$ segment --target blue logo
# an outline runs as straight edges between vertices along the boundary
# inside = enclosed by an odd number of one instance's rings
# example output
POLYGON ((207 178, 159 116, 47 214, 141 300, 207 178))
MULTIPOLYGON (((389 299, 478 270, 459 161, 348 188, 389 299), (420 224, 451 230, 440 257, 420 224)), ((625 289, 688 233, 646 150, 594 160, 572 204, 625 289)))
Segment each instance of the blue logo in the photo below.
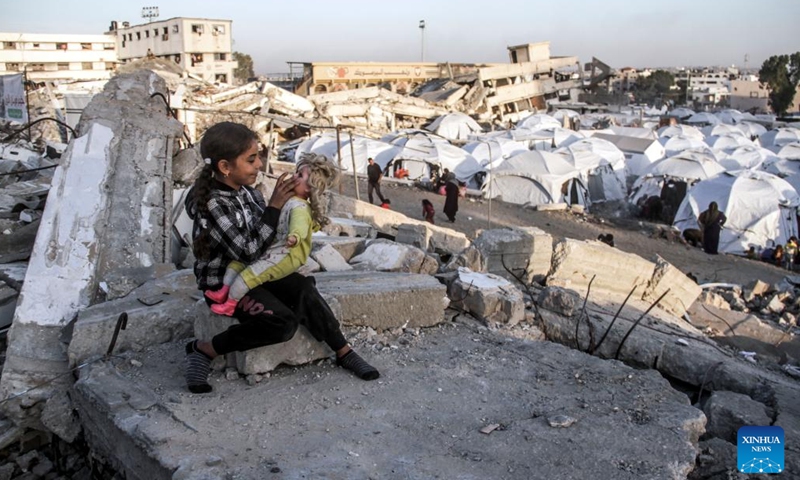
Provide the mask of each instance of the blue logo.
POLYGON ((738 470, 742 473, 752 474, 781 473, 785 470, 784 459, 784 431, 781 427, 773 426, 744 426, 739 428, 737 436, 737 452, 738 470))

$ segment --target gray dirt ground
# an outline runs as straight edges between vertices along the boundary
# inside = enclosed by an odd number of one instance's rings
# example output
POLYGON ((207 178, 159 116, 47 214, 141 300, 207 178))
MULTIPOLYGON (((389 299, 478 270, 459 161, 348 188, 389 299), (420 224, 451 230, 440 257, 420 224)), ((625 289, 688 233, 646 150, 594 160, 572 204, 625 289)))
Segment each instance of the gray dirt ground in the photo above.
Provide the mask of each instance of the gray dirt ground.
MULTIPOLYGON (((189 395, 182 383, 182 344, 168 344, 131 355, 143 365, 127 361, 119 367, 128 380, 154 387, 161 403, 178 419, 198 430, 194 433, 175 422, 174 431, 160 432, 170 445, 157 447, 183 465, 183 474, 223 475, 218 478, 445 479, 643 479, 683 478, 695 458, 686 425, 698 421, 698 412, 655 371, 637 371, 615 361, 601 361, 557 344, 517 339, 502 331, 491 331, 467 317, 458 317, 442 326, 379 336, 369 335, 365 329, 346 329, 355 346, 383 372, 380 380, 363 382, 326 361, 298 368, 281 368, 260 383, 250 386, 241 378, 227 379, 223 372, 215 372, 210 379, 215 391, 208 395, 189 395), (567 415, 578 421, 568 428, 551 427, 547 421, 557 415, 567 415), (501 425, 488 435, 479 431, 491 423, 501 425)), ((139 432, 149 428, 140 423, 139 432)))

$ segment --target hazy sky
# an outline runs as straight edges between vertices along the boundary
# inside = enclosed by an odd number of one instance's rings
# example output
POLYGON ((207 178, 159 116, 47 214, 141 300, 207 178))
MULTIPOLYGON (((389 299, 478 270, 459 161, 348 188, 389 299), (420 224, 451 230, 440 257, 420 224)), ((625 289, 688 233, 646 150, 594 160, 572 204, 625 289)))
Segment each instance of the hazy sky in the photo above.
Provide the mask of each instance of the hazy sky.
POLYGON ((800 0, 539 0, 407 0, 400 2, 353 0, 332 1, 314 0, 279 1, 261 0, 161 0, 153 3, 100 0, 0 0, 0 32, 51 33, 104 33, 112 20, 127 21, 134 25, 142 23, 142 6, 159 6, 160 20, 183 16, 233 20, 234 49, 252 56, 257 74, 287 71, 286 61, 419 61, 422 41, 418 22, 424 18, 425 61, 475 63, 508 61, 506 46, 550 40, 552 56, 576 56, 585 64, 594 56, 614 67, 732 65, 743 66, 745 54, 749 54, 749 67, 759 67, 768 56, 800 51, 800 0))

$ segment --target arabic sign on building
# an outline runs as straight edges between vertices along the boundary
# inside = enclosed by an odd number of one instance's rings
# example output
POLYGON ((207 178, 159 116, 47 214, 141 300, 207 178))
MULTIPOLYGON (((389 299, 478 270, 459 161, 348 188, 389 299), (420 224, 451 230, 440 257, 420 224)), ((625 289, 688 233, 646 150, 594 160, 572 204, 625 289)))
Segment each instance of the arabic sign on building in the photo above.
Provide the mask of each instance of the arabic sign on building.
POLYGON ((25 94, 23 80, 23 74, 10 75, 0 76, 0 120, 12 121, 26 124, 28 120, 25 99, 25 94))
POLYGON ((366 64, 350 63, 346 64, 336 64, 314 65, 314 80, 337 80, 356 81, 360 80, 369 81, 392 80, 418 80, 436 78, 440 76, 439 70, 436 64, 366 64))

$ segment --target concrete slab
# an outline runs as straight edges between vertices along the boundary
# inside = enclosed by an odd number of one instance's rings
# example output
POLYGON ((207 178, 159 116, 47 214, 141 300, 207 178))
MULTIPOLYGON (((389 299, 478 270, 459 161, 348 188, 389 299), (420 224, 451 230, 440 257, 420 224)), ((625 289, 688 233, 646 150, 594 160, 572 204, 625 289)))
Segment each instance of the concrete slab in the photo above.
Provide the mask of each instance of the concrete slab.
POLYGON ((90 444, 99 454, 108 457, 130 480, 154 480, 180 478, 431 478, 444 475, 449 478, 611 478, 627 480, 642 478, 685 478, 694 465, 697 440, 706 418, 656 372, 631 369, 619 362, 603 361, 549 342, 529 342, 457 324, 425 330, 419 343, 364 355, 383 372, 380 380, 365 383, 329 363, 277 370, 267 379, 253 386, 215 372, 210 379, 215 391, 207 395, 190 395, 183 384, 182 344, 165 344, 133 355, 143 366, 134 368, 129 361, 94 365, 82 372, 73 394, 90 444), (570 416, 578 421, 568 428, 552 428, 546 420, 559 415, 570 416), (485 435, 480 430, 492 423, 503 427, 485 435), (530 453, 534 441, 536 456, 530 453))
POLYGON ((525 307, 522 292, 506 279, 496 275, 471 271, 467 269, 460 268, 456 279, 448 285, 448 294, 453 308, 460 309, 470 313, 479 319, 492 326, 503 325, 515 325, 525 319, 525 307))
POLYGON ((312 250, 310 255, 320 266, 323 271, 341 271, 352 270, 352 265, 351 267, 340 253, 330 244, 327 244, 312 250))
POLYGON ((435 325, 444 321, 444 311, 449 302, 446 295, 446 287, 431 276, 405 273, 361 271, 351 272, 326 272, 315 275, 319 292, 336 298, 341 308, 340 321, 345 324, 367 326, 380 330, 402 327, 423 327, 435 325))
POLYGON ((368 243, 365 251, 350 260, 351 265, 358 269, 366 269, 384 272, 401 272, 418 273, 432 275, 436 273, 439 267, 438 262, 435 258, 424 251, 410 245, 402 244, 383 239, 375 239, 368 243))
POLYGON ((669 290, 659 303, 658 307, 677 316, 682 316, 698 297, 702 291, 700 286, 681 271, 657 255, 655 270, 642 299, 652 302, 669 290))
POLYGON ((595 296, 609 296, 609 301, 621 303, 634 286, 638 286, 634 296, 641 297, 649 283, 655 268, 654 264, 636 255, 627 253, 597 241, 580 241, 572 239, 564 239, 556 244, 553 257, 552 268, 547 278, 547 285, 564 287, 575 291, 585 297, 590 280, 595 277, 591 288, 590 299, 595 296))
POLYGON ((508 273, 504 267, 502 262, 515 273, 529 283, 533 281, 543 282, 550 270, 553 252, 553 237, 540 229, 533 227, 517 227, 513 228, 486 230, 480 233, 473 243, 474 247, 480 251, 482 259, 482 271, 495 274, 516 282, 513 276, 508 273))
POLYGON ((360 237, 334 236, 315 234, 312 237, 312 249, 320 248, 325 245, 331 245, 348 263, 354 256, 363 252, 366 247, 367 238, 360 237))
POLYGON ((376 237, 376 230, 374 226, 369 223, 342 217, 331 216, 329 224, 322 230, 325 234, 336 237, 340 236, 349 237, 355 237, 368 239, 376 237))

